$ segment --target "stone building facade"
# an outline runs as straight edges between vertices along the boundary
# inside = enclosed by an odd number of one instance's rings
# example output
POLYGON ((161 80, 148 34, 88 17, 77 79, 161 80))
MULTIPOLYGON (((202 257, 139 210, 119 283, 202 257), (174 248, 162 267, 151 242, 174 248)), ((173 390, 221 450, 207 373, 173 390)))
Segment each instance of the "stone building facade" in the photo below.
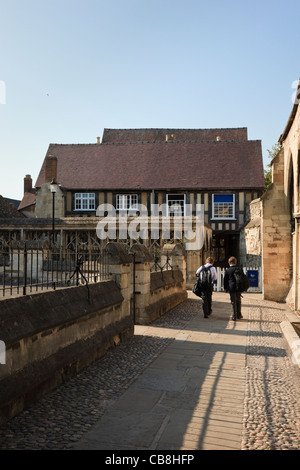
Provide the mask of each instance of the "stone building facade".
POLYGON ((300 109, 299 105, 300 95, 300 80, 298 87, 293 108, 285 128, 279 139, 280 149, 271 162, 272 174, 272 183, 266 192, 257 201, 253 202, 258 208, 256 212, 252 214, 252 218, 245 230, 250 255, 260 251, 262 258, 263 291, 265 299, 286 302, 296 310, 300 311, 300 181, 300 109))

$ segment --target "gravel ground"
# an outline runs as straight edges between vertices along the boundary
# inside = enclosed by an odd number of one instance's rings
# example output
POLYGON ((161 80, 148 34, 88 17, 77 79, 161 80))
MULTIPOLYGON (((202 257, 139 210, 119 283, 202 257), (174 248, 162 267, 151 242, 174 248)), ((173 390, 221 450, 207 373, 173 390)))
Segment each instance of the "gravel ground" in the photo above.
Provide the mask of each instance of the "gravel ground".
MULTIPOLYGON (((122 394, 144 369, 162 352, 172 339, 136 335, 119 345, 78 375, 49 394, 25 411, 0 428, 0 450, 39 450, 44 449, 71 450, 74 443, 98 421, 107 407, 122 394)), ((242 442, 241 450, 291 450, 300 448, 300 369, 293 364, 286 350, 286 345, 280 330, 280 323, 283 319, 284 309, 274 303, 253 300, 249 309, 247 354, 246 361, 247 371, 242 442)), ((189 300, 154 323, 159 326, 184 328, 189 320, 200 313, 194 302, 189 300)), ((243 321, 248 321, 245 314, 243 321)))

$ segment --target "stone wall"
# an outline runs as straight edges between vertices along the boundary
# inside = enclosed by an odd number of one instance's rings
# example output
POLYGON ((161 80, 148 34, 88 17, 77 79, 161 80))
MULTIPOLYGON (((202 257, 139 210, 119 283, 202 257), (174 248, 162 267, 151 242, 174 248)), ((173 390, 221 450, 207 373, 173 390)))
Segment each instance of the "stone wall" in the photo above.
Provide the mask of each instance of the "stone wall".
POLYGON ((6 364, 0 366, 0 424, 11 418, 45 394, 73 376, 96 359, 104 354, 109 348, 132 335, 134 326, 128 308, 126 313, 122 308, 125 300, 115 281, 104 281, 89 286, 89 300, 86 286, 73 287, 10 299, 2 300, 0 317, 1 331, 1 338, 6 348, 6 364))
POLYGON ((240 256, 239 263, 244 266, 250 266, 261 267, 261 223, 262 205, 261 198, 252 201, 249 205, 250 222, 241 230, 240 237, 240 256))
POLYGON ((144 323, 150 323, 157 318, 178 305, 187 299, 187 292, 185 288, 184 279, 181 271, 175 269, 171 271, 165 271, 161 273, 151 273, 150 284, 150 301, 144 310, 144 317, 139 317, 139 322, 144 323))
POLYGON ((300 152, 300 108, 299 104, 300 92, 300 80, 299 82, 294 105, 287 125, 280 139, 284 155, 284 165, 282 169, 283 177, 283 188, 287 201, 287 212, 289 219, 289 226, 292 233, 291 238, 287 246, 291 252, 291 283, 289 293, 287 297, 287 301, 290 306, 298 312, 300 311, 300 219, 300 152))
POLYGON ((180 243, 175 246, 170 254, 170 262, 172 269, 160 272, 150 272, 151 265, 153 264, 153 260, 145 246, 136 244, 131 249, 131 253, 134 257, 134 298, 134 316, 136 324, 149 324, 162 315, 182 302, 187 299, 186 282, 186 254, 184 249, 180 243))
POLYGON ((186 267, 184 250, 180 245, 176 245, 171 254, 172 270, 151 274, 150 269, 153 262, 148 250, 142 245, 134 245, 129 252, 124 244, 109 243, 106 248, 109 253, 111 280, 89 285, 89 291, 86 286, 71 287, 19 297, 3 299, 0 303, 0 425, 19 413, 45 394, 76 374, 96 359, 102 356, 110 348, 134 334, 134 323, 148 324, 186 299, 185 278, 186 267))
POLYGON ((288 199, 284 192, 284 154, 282 149, 273 160, 272 165, 272 184, 262 197, 262 247, 263 281, 263 291, 265 300, 272 300, 281 302, 286 300, 287 295, 290 288, 292 275, 292 242, 290 218, 288 203, 288 199))
POLYGON ((241 243, 244 244, 244 251, 243 264, 254 263, 258 265, 261 258, 263 295, 265 299, 280 302, 285 302, 288 296, 293 297, 292 269, 292 260, 293 256, 291 228, 289 204, 289 199, 285 192, 284 185, 284 169, 285 161, 283 148, 272 161, 272 183, 262 197, 254 201, 250 205, 251 221, 245 226, 244 231, 241 235, 241 243))
MULTIPOLYGON (((34 216, 37 218, 52 218, 53 212, 53 196, 50 189, 50 183, 46 181, 38 190, 37 194, 35 212, 34 216)), ((65 206, 64 196, 63 192, 57 184, 56 188, 56 192, 54 198, 54 204, 55 218, 60 218, 64 216, 64 204, 65 206)))

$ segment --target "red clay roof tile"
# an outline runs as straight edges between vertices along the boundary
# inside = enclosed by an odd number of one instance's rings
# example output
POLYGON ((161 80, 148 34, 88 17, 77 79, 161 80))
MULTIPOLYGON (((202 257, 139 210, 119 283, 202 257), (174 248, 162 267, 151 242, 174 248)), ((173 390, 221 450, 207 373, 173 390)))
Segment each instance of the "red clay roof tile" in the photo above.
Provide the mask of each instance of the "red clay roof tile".
MULTIPOLYGON (((261 141, 224 141, 220 141, 135 143, 117 144, 50 144, 47 155, 51 154, 57 157, 57 182, 67 189, 80 190, 98 190, 179 189, 201 190, 206 189, 262 189, 264 185, 264 177, 261 145, 261 141)), ((36 182, 36 187, 40 187, 45 181, 45 161, 36 182)))
POLYGON ((218 137, 222 140, 247 140, 247 128, 232 128, 210 129, 183 129, 165 128, 149 129, 104 129, 102 140, 102 143, 149 142, 161 142, 166 141, 166 137, 167 135, 169 140, 178 141, 215 141, 218 137))

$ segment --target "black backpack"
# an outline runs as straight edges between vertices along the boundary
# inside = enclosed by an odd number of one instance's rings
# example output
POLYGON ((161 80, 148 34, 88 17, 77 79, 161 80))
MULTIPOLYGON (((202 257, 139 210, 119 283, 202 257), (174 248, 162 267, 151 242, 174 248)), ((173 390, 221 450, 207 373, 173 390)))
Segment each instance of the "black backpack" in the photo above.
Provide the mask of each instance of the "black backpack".
POLYGON ((212 278, 211 271, 210 267, 207 267, 207 268, 203 266, 203 267, 199 274, 199 278, 198 281, 201 288, 201 290, 206 291, 210 289, 212 284, 212 278))
POLYGON ((233 274, 234 276, 236 287, 235 286, 235 291, 240 292, 246 292, 248 289, 250 285, 250 282, 246 274, 244 273, 243 269, 238 267, 238 268, 235 269, 233 274))
POLYGON ((192 289, 192 292, 196 295, 200 297, 201 297, 201 293, 207 291, 211 289, 212 283, 212 277, 210 267, 207 268, 203 266, 202 270, 200 272, 197 280, 195 284, 192 289))

